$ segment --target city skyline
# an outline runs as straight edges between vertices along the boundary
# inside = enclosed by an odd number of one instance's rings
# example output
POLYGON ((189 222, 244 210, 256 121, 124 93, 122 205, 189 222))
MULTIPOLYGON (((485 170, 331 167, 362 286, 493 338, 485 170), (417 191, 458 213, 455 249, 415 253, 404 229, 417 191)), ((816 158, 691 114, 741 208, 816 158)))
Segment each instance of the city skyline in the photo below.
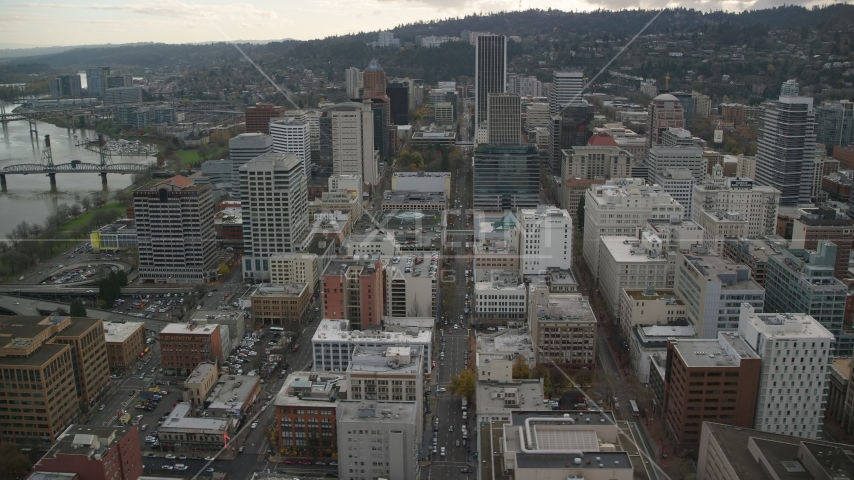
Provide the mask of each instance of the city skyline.
MULTIPOLYGON (((210 0, 204 2, 173 0, 151 4, 140 4, 118 1, 84 5, 68 0, 58 0, 51 2, 19 2, 6 4, 0 22, 3 32, 0 38, 0 49, 133 43, 137 42, 198 43, 229 41, 277 41, 285 39, 309 40, 368 31, 392 29, 403 24, 494 12, 519 10, 521 4, 514 0, 478 0, 429 2, 425 0, 359 0, 345 4, 339 0, 323 0, 306 4, 290 0, 283 2, 264 0, 248 3, 239 3, 210 0), (86 32, 85 38, 80 36, 81 30, 86 32)), ((610 9, 637 8, 652 9, 668 7, 664 0, 629 2, 619 0, 591 1, 563 0, 554 2, 546 0, 522 0, 521 9, 555 9, 567 11, 591 11, 599 8, 610 9)), ((817 0, 789 2, 774 0, 700 2, 695 0, 679 6, 707 11, 714 10, 737 11, 775 7, 785 3, 806 6, 818 5, 817 0)))

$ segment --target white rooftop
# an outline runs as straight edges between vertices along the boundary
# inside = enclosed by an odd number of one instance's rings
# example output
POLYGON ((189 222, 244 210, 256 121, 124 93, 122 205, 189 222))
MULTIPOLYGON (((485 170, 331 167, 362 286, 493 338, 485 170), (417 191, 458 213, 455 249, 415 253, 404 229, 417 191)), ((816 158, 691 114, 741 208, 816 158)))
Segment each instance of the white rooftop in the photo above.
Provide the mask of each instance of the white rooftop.
POLYGON ((657 243, 652 242, 648 245, 651 247, 657 246, 657 248, 648 248, 639 240, 635 237, 625 236, 606 236, 600 237, 600 242, 610 253, 618 263, 667 263, 667 258, 663 253, 662 244, 656 235, 652 234, 653 240, 657 240, 657 243))
POLYGON ((105 341, 108 343, 122 343, 138 330, 143 329, 145 324, 142 322, 104 322, 105 341))
POLYGON ((197 326, 186 323, 170 323, 163 327, 159 334, 180 334, 199 335, 208 336, 220 325, 212 324, 197 326))
POLYGON ((312 343, 319 342, 359 343, 406 344, 412 343, 417 344, 427 344, 431 342, 432 336, 432 329, 410 329, 405 332, 384 332, 351 330, 346 330, 348 322, 343 320, 322 319, 312 339, 312 343))
POLYGON ((251 395, 255 392, 260 381, 260 377, 256 376, 238 375, 229 375, 221 376, 206 400, 210 404, 205 408, 219 410, 232 410, 241 409, 251 395))
POLYGON ((184 430, 193 430, 211 432, 220 432, 227 431, 229 421, 226 419, 220 419, 208 417, 190 417, 191 406, 189 403, 181 402, 172 410, 159 428, 162 433, 169 433, 171 429, 184 430))

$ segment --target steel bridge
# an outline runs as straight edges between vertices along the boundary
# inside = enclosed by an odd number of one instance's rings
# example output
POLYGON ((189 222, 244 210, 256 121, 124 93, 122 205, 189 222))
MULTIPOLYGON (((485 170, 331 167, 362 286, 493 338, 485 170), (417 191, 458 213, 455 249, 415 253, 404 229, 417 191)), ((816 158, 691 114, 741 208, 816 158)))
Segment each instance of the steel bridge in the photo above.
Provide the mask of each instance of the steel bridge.
POLYGON ((106 149, 103 135, 99 135, 99 145, 100 163, 87 163, 80 160, 72 160, 68 163, 54 164, 49 135, 45 135, 45 147, 42 153, 42 162, 38 164, 21 164, 11 165, 0 169, 0 190, 7 193, 7 184, 6 175, 19 175, 44 174, 50 178, 51 191, 56 191, 56 174, 77 173, 94 173, 100 175, 102 179, 102 183, 106 188, 107 180, 107 174, 112 173, 117 174, 140 173, 148 170, 149 166, 129 163, 113 163, 110 154, 106 149))

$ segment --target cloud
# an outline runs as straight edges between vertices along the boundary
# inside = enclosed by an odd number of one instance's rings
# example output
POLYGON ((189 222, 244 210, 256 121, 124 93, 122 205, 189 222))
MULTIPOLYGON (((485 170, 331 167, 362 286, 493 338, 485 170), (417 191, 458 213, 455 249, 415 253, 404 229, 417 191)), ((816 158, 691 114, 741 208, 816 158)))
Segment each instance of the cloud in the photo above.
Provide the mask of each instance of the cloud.
POLYGON ((179 0, 164 0, 166 1, 140 3, 118 4, 94 4, 84 5, 29 2, 12 4, 8 7, 45 10, 70 9, 78 10, 85 9, 103 11, 123 11, 141 15, 176 18, 174 17, 195 18, 203 17, 214 18, 228 16, 233 19, 239 16, 243 21, 247 18, 271 20, 279 19, 278 14, 272 10, 262 10, 251 4, 247 3, 207 4, 194 2, 190 0, 186 2, 179 0))
POLYGON ((518 1, 508 0, 375 0, 379 3, 387 5, 391 4, 406 5, 415 5, 434 10, 463 12, 492 12, 512 10, 518 8, 518 1))

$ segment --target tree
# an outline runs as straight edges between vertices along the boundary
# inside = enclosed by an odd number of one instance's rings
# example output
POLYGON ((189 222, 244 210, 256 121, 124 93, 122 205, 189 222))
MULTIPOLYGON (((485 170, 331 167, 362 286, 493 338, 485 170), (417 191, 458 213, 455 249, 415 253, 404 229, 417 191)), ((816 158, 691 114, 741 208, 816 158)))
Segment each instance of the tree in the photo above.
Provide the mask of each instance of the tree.
POLYGON ((230 268, 225 263, 221 263, 218 268, 218 273, 220 277, 224 277, 228 275, 230 272, 230 268))
POLYGON ((32 464, 27 456, 22 453, 14 443, 0 443, 0 478, 7 479, 20 477, 22 472, 29 471, 32 464))
POLYGON ((512 378, 517 379, 525 379, 529 378, 531 371, 525 359, 522 355, 518 355, 515 360, 512 369, 512 378))
POLYGON ((465 369, 458 374, 452 377, 448 391, 454 395, 467 398, 469 402, 473 402, 476 385, 475 375, 471 369, 465 369))
POLYGON ((73 317, 87 317, 87 312, 85 306, 80 298, 74 298, 70 305, 70 315, 73 317))
POLYGON ((586 369, 577 372, 573 378, 574 382, 581 388, 585 389, 589 387, 593 380, 593 376, 590 370, 586 369))
POLYGON ((56 315, 63 316, 68 315, 68 311, 63 307, 57 307, 54 312, 56 315))

